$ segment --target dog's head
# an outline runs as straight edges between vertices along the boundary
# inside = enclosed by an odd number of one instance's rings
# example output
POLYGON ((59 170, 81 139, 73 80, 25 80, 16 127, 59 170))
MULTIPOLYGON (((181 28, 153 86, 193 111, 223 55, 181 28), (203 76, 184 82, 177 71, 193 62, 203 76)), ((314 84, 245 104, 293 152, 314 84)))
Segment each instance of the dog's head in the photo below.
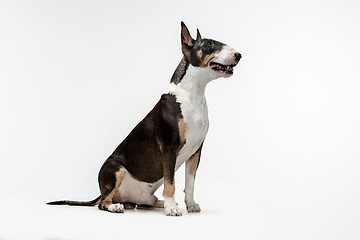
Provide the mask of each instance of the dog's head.
POLYGON ((181 21, 181 35, 182 51, 187 61, 193 66, 203 68, 207 68, 214 73, 219 77, 230 77, 233 73, 233 69, 241 59, 241 54, 231 47, 227 45, 217 41, 210 39, 202 38, 198 29, 197 30, 197 36, 195 40, 191 37, 188 29, 185 24, 181 21))

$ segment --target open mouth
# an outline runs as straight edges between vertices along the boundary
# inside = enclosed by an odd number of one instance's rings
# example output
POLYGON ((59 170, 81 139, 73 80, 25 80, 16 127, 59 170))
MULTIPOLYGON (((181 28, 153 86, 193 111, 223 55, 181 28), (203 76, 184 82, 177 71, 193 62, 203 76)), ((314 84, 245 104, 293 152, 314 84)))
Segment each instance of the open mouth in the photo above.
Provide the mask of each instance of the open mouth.
POLYGON ((211 69, 215 71, 224 73, 229 74, 233 74, 233 69, 236 65, 237 64, 229 65, 223 65, 215 62, 211 62, 210 65, 211 69))

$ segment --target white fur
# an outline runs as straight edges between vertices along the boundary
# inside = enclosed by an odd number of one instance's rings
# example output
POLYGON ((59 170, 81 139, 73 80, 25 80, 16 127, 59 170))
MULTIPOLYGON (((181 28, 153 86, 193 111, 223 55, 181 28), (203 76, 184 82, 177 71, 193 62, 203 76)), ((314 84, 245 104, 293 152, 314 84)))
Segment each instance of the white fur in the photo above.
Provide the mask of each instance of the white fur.
POLYGON ((121 184, 114 195, 114 202, 133 202, 139 204, 153 205, 158 199, 154 194, 157 189, 163 184, 163 178, 158 181, 154 183, 148 183, 137 180, 131 176, 131 174, 124 168, 121 169, 124 171, 124 176, 122 180, 121 184))
POLYGON ((164 199, 164 206, 165 214, 168 216, 181 216, 182 214, 181 210, 178 207, 175 201, 175 195, 172 195, 174 196, 170 198, 166 197, 164 199))
POLYGON ((236 64, 237 62, 235 58, 235 56, 236 50, 233 48, 227 45, 225 45, 221 51, 215 55, 215 57, 210 61, 213 61, 219 63, 223 65, 229 65, 236 64))
POLYGON ((186 166, 185 175, 185 201, 188 212, 200 212, 201 210, 199 204, 198 204, 195 202, 193 194, 194 190, 194 184, 195 180, 194 176, 190 173, 189 165, 186 166))
POLYGON ((108 211, 115 213, 115 212, 118 213, 123 213, 124 211, 124 205, 119 203, 115 203, 117 204, 112 204, 108 207, 108 211))

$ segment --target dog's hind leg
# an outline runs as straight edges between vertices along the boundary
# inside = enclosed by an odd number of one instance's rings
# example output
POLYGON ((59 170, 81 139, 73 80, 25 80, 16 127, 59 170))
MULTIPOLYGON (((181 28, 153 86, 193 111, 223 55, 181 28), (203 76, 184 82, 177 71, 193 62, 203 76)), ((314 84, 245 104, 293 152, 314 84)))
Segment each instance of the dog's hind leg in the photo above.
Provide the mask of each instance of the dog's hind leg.
POLYGON ((112 163, 110 158, 104 164, 101 169, 99 175, 99 185, 101 193, 101 200, 98 206, 99 210, 106 210, 110 212, 124 213, 124 205, 119 203, 113 203, 113 198, 116 191, 119 187, 122 181, 125 174, 124 169, 120 166, 116 166, 113 161, 112 163))
POLYGON ((164 208, 164 200, 159 200, 153 205, 151 206, 154 208, 164 208))
POLYGON ((143 204, 137 205, 138 208, 164 208, 164 200, 157 200, 153 205, 149 205, 143 204))

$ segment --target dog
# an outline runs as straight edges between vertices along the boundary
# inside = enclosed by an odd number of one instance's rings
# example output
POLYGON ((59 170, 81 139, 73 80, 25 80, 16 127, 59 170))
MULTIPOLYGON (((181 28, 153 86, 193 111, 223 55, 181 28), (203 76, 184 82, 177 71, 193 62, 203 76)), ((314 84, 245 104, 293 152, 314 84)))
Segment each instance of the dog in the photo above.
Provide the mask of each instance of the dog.
POLYGON ((98 206, 99 209, 115 213, 123 213, 125 209, 131 209, 141 206, 163 207, 167 216, 181 216, 182 214, 175 200, 175 183, 174 174, 185 161, 185 203, 188 212, 201 212, 199 204, 195 202, 193 194, 195 177, 201 155, 202 146, 209 127, 208 110, 205 95, 205 88, 209 82, 221 77, 226 78, 232 76, 234 68, 241 59, 241 54, 226 44, 210 39, 202 38, 198 29, 196 39, 192 38, 185 24, 181 21, 181 43, 183 56, 171 78, 169 93, 163 94, 155 106, 147 115, 129 134, 114 151, 101 167, 98 178, 101 195, 97 198, 89 202, 69 201, 57 201, 47 203, 51 205, 98 206), (154 193, 164 183, 163 201, 158 200, 154 193))

